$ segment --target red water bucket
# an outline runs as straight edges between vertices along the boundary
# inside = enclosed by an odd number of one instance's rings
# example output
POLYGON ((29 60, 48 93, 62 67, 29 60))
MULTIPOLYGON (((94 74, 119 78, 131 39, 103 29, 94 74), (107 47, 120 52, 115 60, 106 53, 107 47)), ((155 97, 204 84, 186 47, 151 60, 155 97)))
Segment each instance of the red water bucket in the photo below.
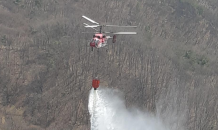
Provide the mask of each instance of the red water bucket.
POLYGON ((97 79, 93 79, 92 82, 92 87, 96 90, 99 86, 100 82, 101 81, 97 79))

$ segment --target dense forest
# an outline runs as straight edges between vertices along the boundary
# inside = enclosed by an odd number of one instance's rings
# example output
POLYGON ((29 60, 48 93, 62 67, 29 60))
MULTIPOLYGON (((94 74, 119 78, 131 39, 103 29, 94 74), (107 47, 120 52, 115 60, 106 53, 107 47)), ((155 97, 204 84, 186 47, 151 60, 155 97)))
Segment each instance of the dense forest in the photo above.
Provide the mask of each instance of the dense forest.
MULTIPOLYGON (((0 0, 0 129, 7 130, 90 130, 89 114, 87 109, 89 90, 90 92, 92 78, 97 74, 101 81, 101 87, 105 87, 117 89, 123 92, 127 108, 134 106, 165 118, 170 116, 181 117, 174 120, 178 126, 188 130, 218 130, 218 56, 217 58, 218 51, 218 0, 9 0, 0 0), (138 34, 129 36, 117 36, 117 43, 108 42, 108 51, 102 49, 91 51, 88 43, 92 37, 92 34, 84 34, 83 31, 93 31, 83 27, 85 20, 80 16, 85 15, 98 22, 111 24, 126 25, 136 25, 138 34), (168 110, 176 112, 170 114, 168 110)), ((119 31, 126 31, 115 28, 108 28, 108 30, 119 31)))

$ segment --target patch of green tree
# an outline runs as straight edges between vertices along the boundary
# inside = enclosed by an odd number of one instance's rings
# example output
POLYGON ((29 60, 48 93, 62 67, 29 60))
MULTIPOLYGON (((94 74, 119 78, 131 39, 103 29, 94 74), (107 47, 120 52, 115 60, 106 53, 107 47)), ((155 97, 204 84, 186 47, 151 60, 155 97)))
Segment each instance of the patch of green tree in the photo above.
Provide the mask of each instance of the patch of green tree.
POLYGON ((188 63, 192 64, 190 65, 195 65, 196 64, 202 66, 203 66, 207 65, 209 61, 208 58, 202 55, 195 54, 193 51, 189 50, 187 51, 186 51, 183 57, 188 61, 188 63))
POLYGON ((40 0, 35 0, 35 6, 39 7, 38 8, 42 6, 42 1, 40 0))
POLYGON ((202 6, 199 5, 196 1, 192 0, 178 0, 181 2, 190 4, 195 10, 198 15, 203 15, 204 10, 202 6))
POLYGON ((21 0, 14 0, 13 3, 17 5, 20 4, 21 0))
POLYGON ((10 46, 12 44, 12 40, 9 36, 8 38, 7 35, 3 35, 1 36, 0 37, 0 41, 1 45, 6 46, 10 46))
POLYGON ((4 46, 6 44, 7 40, 6 35, 2 35, 4 36, 1 36, 1 42, 4 46))
POLYGON ((196 10, 199 15, 203 15, 204 10, 203 7, 199 6, 198 7, 197 5, 196 10))

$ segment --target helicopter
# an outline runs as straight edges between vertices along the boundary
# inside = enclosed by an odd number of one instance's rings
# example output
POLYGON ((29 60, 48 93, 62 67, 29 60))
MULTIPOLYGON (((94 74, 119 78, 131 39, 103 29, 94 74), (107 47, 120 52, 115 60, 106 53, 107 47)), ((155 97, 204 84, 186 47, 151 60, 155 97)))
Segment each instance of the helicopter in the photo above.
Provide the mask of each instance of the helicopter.
MULTIPOLYGON (((137 26, 126 26, 112 25, 108 25, 100 24, 97 22, 91 19, 86 16, 83 15, 82 17, 92 23, 94 25, 90 25, 86 23, 83 23, 85 28, 91 28, 97 32, 91 32, 92 33, 94 33, 93 37, 90 42, 89 45, 91 48, 93 52, 93 48, 101 48, 106 46, 107 44, 108 39, 112 39, 112 42, 115 43, 116 41, 116 35, 125 35, 129 34, 127 35, 137 34, 137 32, 103 32, 103 27, 116 27, 133 28, 137 28, 137 26), (107 34, 111 34, 114 36, 105 35, 107 34), (95 28, 99 28, 99 30, 97 29, 95 28)), ((90 33, 90 32, 82 32, 85 33, 90 33)))

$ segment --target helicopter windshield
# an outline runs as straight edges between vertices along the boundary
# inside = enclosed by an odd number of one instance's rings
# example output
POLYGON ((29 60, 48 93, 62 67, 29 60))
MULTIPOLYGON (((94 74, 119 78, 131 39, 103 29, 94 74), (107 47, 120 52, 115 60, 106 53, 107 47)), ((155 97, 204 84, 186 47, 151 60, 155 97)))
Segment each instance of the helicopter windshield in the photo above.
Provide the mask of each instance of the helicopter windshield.
POLYGON ((99 42, 99 39, 95 38, 94 39, 93 38, 91 42, 94 43, 99 42))
POLYGON ((95 46, 98 47, 99 39, 94 39, 95 46))
POLYGON ((91 43, 93 44, 98 48, 99 45, 98 45, 100 41, 99 39, 95 38, 93 39, 92 39, 91 43))

